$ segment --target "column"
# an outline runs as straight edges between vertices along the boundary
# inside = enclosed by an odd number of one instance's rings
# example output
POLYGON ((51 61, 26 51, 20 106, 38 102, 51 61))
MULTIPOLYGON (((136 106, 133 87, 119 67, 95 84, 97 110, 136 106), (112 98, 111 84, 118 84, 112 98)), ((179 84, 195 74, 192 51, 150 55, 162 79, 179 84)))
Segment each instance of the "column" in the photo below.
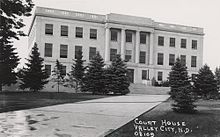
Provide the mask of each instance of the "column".
POLYGON ((153 65, 153 54, 154 48, 153 50, 154 46, 154 36, 152 35, 154 35, 151 31, 150 36, 150 48, 149 55, 150 53, 149 58, 149 65, 153 65))
POLYGON ((135 56, 136 54, 135 59, 135 63, 139 63, 139 59, 140 49, 140 32, 138 31, 136 31, 136 37, 135 50, 135 56))
POLYGON ((105 30, 105 59, 103 60, 107 61, 105 62, 110 61, 110 28, 106 27, 105 30))
POLYGON ((125 29, 121 29, 121 57, 123 61, 125 58, 125 29))

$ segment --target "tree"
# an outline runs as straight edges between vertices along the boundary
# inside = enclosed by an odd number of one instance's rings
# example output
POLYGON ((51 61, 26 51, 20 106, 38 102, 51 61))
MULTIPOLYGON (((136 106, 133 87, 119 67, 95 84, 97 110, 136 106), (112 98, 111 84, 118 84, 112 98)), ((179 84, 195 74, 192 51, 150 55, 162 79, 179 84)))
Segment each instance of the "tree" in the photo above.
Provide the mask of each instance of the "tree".
POLYGON ((108 94, 108 92, 113 92, 115 94, 124 94, 122 95, 129 93, 129 89, 128 88, 130 84, 130 82, 127 73, 127 68, 125 63, 121 58, 119 54, 117 54, 113 60, 110 66, 106 69, 105 74, 105 82, 106 80, 105 86, 105 90, 108 94))
POLYGON ((83 82, 84 82, 84 86, 82 88, 83 91, 88 91, 93 93, 94 94, 99 94, 104 93, 105 85, 104 69, 103 67, 105 66, 104 61, 98 51, 94 57, 93 57, 88 66, 88 69, 85 75, 83 82))
POLYGON ((6 85, 10 85, 16 83, 16 74, 14 70, 17 67, 19 59, 17 53, 15 52, 15 48, 13 48, 12 41, 12 39, 19 39, 19 36, 25 36, 25 35, 20 29, 25 26, 22 19, 20 18, 23 16, 29 16, 31 15, 31 11, 34 5, 31 0, 21 1, 23 0, 1 0, 0 3, 0 91, 2 91, 2 86, 6 85))
POLYGON ((85 69, 87 68, 83 66, 83 62, 85 62, 85 61, 81 59, 83 58, 82 51, 79 50, 77 53, 76 59, 75 59, 70 72, 68 75, 69 76, 68 81, 70 86, 75 88, 76 90, 76 92, 80 90, 80 86, 81 88, 83 84, 83 80, 85 73, 85 69))
POLYGON ((180 62, 182 61, 178 58, 177 57, 175 64, 172 66, 171 71, 169 74, 169 84, 171 88, 171 90, 169 93, 174 101, 174 102, 172 105, 173 108, 172 109, 177 112, 191 113, 195 112, 195 107, 197 107, 193 104, 195 101, 195 99, 192 93, 192 86, 191 86, 187 70, 187 67, 180 62))
POLYGON ((220 67, 216 67, 215 72, 215 78, 217 82, 218 88, 220 85, 220 67))
POLYGON ((57 85, 58 93, 60 90, 60 85, 63 85, 65 83, 65 79, 64 79, 66 75, 63 69, 64 66, 57 60, 56 59, 56 64, 53 71, 52 72, 52 81, 56 83, 52 86, 52 88, 56 85, 57 85))
POLYGON ((27 59, 28 63, 24 64, 28 67, 22 69, 21 72, 20 78, 21 82, 19 87, 22 89, 30 89, 32 91, 38 91, 42 89, 43 89, 44 85, 48 83, 48 80, 47 80, 49 76, 48 75, 43 67, 44 67, 43 62, 43 58, 40 57, 40 55, 39 51, 37 47, 37 46, 36 42, 34 46, 32 49, 31 54, 29 59, 27 59))
POLYGON ((197 76, 196 77, 194 83, 194 88, 195 86, 194 90, 197 94, 202 96, 207 99, 211 98, 215 98, 218 93, 217 81, 216 80, 214 75, 210 69, 210 67, 206 64, 201 68, 200 69, 197 76))

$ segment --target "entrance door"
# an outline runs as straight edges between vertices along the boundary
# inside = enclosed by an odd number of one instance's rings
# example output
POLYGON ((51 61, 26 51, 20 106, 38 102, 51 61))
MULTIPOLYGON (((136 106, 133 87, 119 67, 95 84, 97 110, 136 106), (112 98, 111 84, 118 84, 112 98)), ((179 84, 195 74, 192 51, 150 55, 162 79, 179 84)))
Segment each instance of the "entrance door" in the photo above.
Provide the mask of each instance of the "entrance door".
POLYGON ((134 83, 134 69, 128 69, 128 76, 131 83, 134 83))

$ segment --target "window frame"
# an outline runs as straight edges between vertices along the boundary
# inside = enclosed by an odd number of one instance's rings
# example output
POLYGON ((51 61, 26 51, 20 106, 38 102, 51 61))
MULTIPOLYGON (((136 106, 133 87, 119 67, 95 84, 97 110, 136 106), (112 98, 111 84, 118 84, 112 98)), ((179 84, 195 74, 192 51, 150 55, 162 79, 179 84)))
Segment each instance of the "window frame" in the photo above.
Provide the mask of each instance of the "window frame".
POLYGON ((164 36, 158 36, 158 46, 164 46, 164 38, 165 40, 164 36))
POLYGON ((169 54, 169 66, 173 66, 175 63, 175 54, 169 54))
POLYGON ((110 61, 113 61, 117 53, 117 49, 111 48, 110 49, 110 61))
POLYGON ((76 31, 75 29, 75 37, 78 38, 83 38, 83 27, 75 27, 76 31))
POLYGON ((92 29, 91 27, 90 32, 90 39, 92 39, 96 40, 97 38, 97 31, 98 33, 97 29, 92 29))
POLYGON ((96 52, 96 47, 89 47, 89 60, 92 60, 94 56, 95 56, 97 51, 96 52), (94 51, 93 52, 93 50, 94 50, 94 51))
POLYGON ((139 54, 139 63, 142 64, 146 64, 146 51, 140 51, 139 54))
POLYGON ((146 36, 147 38, 147 33, 141 32, 140 33, 140 44, 146 44, 147 43, 147 39, 146 36))
POLYGON ((68 58, 68 45, 64 44, 60 44, 60 58, 68 58), (64 49, 64 47, 65 47, 65 48, 64 49), (63 54, 64 53, 66 54, 63 54))
POLYGON ((164 65, 164 53, 159 53, 157 54, 157 65, 164 65), (160 57, 162 57, 160 58, 160 57), (161 58, 162 58, 162 59, 161 58))
POLYGON ((111 39, 110 37, 111 41, 116 41, 114 42, 118 41, 118 31, 113 29, 109 32, 111 32, 110 36, 111 34, 111 39))
POLYGON ((69 29, 67 25, 61 25, 60 30, 60 36, 64 37, 68 37, 68 29, 69 29))
POLYGON ((196 40, 192 40, 192 48, 193 50, 197 50, 198 41, 196 40))
POLYGON ((45 24, 45 35, 53 35, 53 24, 49 24, 49 23, 47 23, 45 24), (52 27, 51 26, 52 26, 52 27), (50 28, 51 27, 51 28, 50 28))
POLYGON ((175 47, 176 43, 175 45, 176 42, 176 39, 174 37, 170 37, 169 47, 170 46, 171 47, 175 47))
POLYGON ((51 43, 45 43, 44 52, 44 57, 52 57, 53 55, 53 44, 51 43), (49 48, 46 46, 51 46, 51 48, 49 48), (49 51, 47 50, 50 49, 49 51), (48 54, 48 52, 49 52, 49 53, 48 54))
POLYGON ((186 49, 187 47, 187 39, 185 38, 181 38, 181 45, 180 43, 181 47, 181 48, 186 49))
POLYGON ((78 51, 81 51, 81 53, 83 49, 82 48, 84 47, 77 45, 75 45, 75 49, 73 50, 75 50, 75 54, 74 58, 76 59, 78 55, 78 51))
POLYGON ((191 66, 192 68, 196 68, 197 66, 197 56, 191 56, 191 66))
POLYGON ((125 38, 126 37, 125 39, 126 43, 132 43, 133 39, 133 33, 130 31, 126 31, 125 36, 126 34, 125 38))
POLYGON ((157 80, 159 81, 163 81, 163 72, 162 71, 158 71, 157 76, 157 80))

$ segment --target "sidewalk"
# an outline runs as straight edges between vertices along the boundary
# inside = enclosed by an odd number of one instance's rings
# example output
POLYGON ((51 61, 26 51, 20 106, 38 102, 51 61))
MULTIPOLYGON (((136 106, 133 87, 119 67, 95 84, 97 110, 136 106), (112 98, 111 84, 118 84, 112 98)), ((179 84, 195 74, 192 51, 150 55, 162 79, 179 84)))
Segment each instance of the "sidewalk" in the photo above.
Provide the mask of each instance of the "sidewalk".
POLYGON ((133 95, 111 97, 80 102, 76 103, 59 105, 39 108, 27 110, 16 111, 4 113, 0 113, 0 136, 6 136, 45 137, 101 137, 118 128, 138 116, 159 104, 164 101, 170 96, 166 95, 139 95, 131 94, 133 95))

